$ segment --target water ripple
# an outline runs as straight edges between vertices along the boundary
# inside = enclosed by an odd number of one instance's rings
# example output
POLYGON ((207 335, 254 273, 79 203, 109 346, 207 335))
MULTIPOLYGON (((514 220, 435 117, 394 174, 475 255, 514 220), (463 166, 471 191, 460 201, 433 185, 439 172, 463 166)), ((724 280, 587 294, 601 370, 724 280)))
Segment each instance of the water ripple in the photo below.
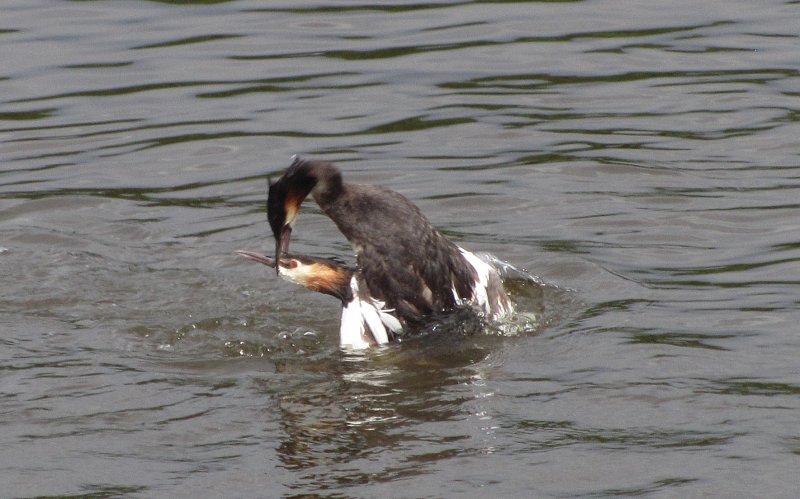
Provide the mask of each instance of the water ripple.
MULTIPOLYGON (((601 497, 616 495, 785 495, 796 482, 796 376, 800 231, 797 218, 800 55, 793 2, 566 2, 292 3, 265 5, 249 0, 169 0, 130 3, 6 1, 0 26, 4 52, 0 104, 0 328, 0 443, 4 491, 8 496, 133 495, 259 496, 267 490, 274 495, 392 496, 402 482, 404 496, 601 497), (489 252, 542 279, 507 282, 512 293, 543 320, 514 337, 456 330, 354 355, 337 349, 339 302, 286 284, 235 257, 236 248, 272 248, 264 207, 267 179, 281 172, 294 153, 337 161, 349 181, 387 185, 410 197, 443 233, 467 248, 489 252)), ((354 259, 348 243, 313 202, 307 202, 292 234, 299 251, 354 259)))

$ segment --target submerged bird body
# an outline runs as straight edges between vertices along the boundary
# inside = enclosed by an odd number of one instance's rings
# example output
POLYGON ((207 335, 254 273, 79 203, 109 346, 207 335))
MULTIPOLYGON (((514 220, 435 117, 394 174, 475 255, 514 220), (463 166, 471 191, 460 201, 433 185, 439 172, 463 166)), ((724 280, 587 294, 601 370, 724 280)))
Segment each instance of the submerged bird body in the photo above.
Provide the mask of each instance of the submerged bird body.
MULTIPOLYGON (((466 306, 491 319, 498 319, 512 312, 513 307, 497 271, 490 263, 453 243, 435 229, 417 207, 401 194, 380 186, 344 183, 339 170, 329 162, 296 159, 280 179, 269 186, 268 217, 276 241, 275 260, 282 262, 275 266, 278 273, 289 280, 300 272, 282 265, 288 248, 293 225, 298 215, 301 203, 310 194, 325 213, 351 243, 356 253, 357 269, 349 269, 349 286, 353 301, 343 300, 341 343, 347 345, 346 337, 359 336, 345 331, 345 326, 358 329, 354 324, 362 324, 363 336, 369 335, 367 343, 385 343, 400 336, 406 328, 422 325, 428 316, 466 306)), ((347 274, 340 264, 326 259, 327 269, 347 274)))

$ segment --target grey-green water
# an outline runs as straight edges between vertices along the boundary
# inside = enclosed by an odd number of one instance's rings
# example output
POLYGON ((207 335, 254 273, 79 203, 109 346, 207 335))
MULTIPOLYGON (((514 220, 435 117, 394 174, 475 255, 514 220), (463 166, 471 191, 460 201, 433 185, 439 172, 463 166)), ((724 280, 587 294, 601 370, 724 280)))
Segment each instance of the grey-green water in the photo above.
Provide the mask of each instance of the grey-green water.
MULTIPOLYGON (((800 484, 800 74, 799 5, 791 1, 382 2, 114 1, 5 0, 0 9, 0 495, 4 497, 612 497, 794 497, 800 484), (293 153, 336 161, 353 181, 385 184, 407 195, 445 232, 466 248, 490 252, 541 277, 553 291, 542 298, 551 322, 533 333, 507 338, 479 335, 462 342, 413 342, 366 355, 348 355, 337 350, 338 305, 333 300, 277 281, 272 273, 234 255, 236 249, 268 250, 272 244, 263 212, 266 177, 283 169, 293 153)), ((351 258, 350 246, 311 202, 295 230, 293 250, 351 258)))

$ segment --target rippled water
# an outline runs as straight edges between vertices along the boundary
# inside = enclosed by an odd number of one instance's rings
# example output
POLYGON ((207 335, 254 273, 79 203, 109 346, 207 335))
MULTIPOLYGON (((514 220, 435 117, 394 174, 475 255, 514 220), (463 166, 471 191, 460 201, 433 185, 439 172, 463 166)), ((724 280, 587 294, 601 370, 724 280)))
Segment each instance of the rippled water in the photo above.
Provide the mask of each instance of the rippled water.
MULTIPOLYGON (((631 2, 334 2, 178 1, 146 2, 5 0, 0 17, 0 476, 3 497, 63 496, 120 497, 454 497, 794 497, 798 486, 800 398, 800 217, 800 49, 796 1, 631 2), (407 195, 447 234, 466 248, 490 252, 546 282, 537 301, 551 320, 533 334, 433 337, 355 356, 337 350, 338 304, 288 284, 234 254, 237 249, 269 250, 272 245, 264 215, 265 178, 282 170, 293 153, 336 161, 351 181, 385 184, 407 195)), ((350 246, 313 203, 307 203, 293 238, 294 251, 352 258, 350 246)))

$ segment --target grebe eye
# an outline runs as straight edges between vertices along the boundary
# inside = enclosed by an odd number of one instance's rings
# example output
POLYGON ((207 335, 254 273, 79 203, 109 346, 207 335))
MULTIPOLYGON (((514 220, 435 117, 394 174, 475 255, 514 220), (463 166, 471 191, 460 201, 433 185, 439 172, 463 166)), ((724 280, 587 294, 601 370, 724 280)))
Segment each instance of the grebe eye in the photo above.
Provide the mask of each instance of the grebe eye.
POLYGON ((299 264, 297 260, 290 260, 289 267, 290 269, 294 269, 298 267, 299 264))

